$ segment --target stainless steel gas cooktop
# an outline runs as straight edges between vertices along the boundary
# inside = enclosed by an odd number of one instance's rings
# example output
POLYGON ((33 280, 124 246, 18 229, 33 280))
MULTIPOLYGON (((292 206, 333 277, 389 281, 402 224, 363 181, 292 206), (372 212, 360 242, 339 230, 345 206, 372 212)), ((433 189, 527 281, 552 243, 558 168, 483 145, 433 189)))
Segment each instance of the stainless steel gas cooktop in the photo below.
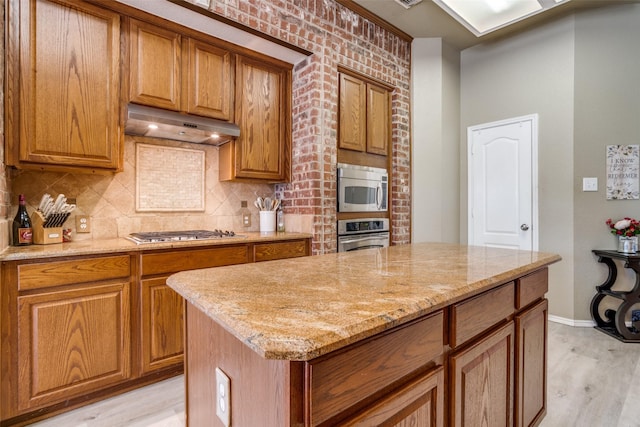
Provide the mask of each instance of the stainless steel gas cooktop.
POLYGON ((132 241, 138 244, 147 243, 170 242, 175 241, 207 240, 234 237, 243 237, 237 235, 232 231, 224 231, 216 229, 212 231, 208 230, 196 230, 174 231, 150 232, 131 233, 127 238, 132 241))

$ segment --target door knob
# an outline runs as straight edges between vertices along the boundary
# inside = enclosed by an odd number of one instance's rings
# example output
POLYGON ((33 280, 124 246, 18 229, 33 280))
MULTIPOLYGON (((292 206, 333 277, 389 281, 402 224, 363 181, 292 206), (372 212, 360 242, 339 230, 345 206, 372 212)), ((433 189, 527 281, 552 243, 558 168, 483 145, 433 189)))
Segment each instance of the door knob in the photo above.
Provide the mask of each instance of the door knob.
POLYGON ((521 230, 526 231, 530 228, 529 227, 527 224, 522 224, 520 227, 521 230))

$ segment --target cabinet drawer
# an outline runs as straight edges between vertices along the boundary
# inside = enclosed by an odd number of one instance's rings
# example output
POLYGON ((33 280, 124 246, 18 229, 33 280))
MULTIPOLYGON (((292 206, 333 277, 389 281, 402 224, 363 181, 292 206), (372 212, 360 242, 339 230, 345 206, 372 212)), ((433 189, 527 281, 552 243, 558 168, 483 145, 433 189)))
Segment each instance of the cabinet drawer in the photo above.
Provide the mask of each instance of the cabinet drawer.
POLYGON ((512 282, 479 295, 452 306, 451 309, 452 323, 451 336, 451 346, 456 347, 473 337, 485 331, 502 320, 507 318, 514 313, 515 309, 514 292, 514 283, 512 282))
POLYGON ((126 255, 92 258, 18 265, 18 289, 23 290, 52 287, 121 278, 128 278, 130 274, 130 257, 126 255))
POLYGON ((270 243, 259 243, 254 245, 254 260, 255 262, 289 258, 299 257, 308 255, 307 248, 307 242, 304 240, 299 240, 297 241, 290 241, 270 243))
POLYGON ((443 313, 439 312, 428 317, 400 327, 360 344, 309 362, 307 368, 311 425, 317 426, 389 386, 402 378, 427 364, 443 353, 444 340, 443 313))
POLYGON ((544 268, 521 278, 517 279, 516 284, 516 308, 520 309, 539 299, 543 298, 548 290, 548 269, 544 268))
POLYGON ((238 245, 236 246, 222 246, 213 248, 178 251, 172 251, 144 254, 142 255, 141 270, 142 276, 171 273, 202 268, 216 267, 221 266, 245 263, 249 262, 249 254, 248 245, 238 245))

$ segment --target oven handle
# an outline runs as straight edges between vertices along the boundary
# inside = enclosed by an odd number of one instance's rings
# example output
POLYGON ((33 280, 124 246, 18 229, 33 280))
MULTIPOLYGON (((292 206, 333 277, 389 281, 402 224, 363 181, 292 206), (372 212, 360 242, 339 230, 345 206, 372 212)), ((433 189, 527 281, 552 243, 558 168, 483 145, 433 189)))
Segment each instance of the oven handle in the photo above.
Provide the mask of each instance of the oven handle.
POLYGON ((358 247, 346 250, 345 252, 361 250, 373 248, 381 248, 385 247, 381 244, 377 245, 373 245, 359 246, 358 247))
MULTIPOLYGON (((360 236, 360 237, 353 239, 345 240, 347 239, 340 239, 340 243, 345 244, 346 244, 369 241, 373 240, 377 240, 381 238, 380 236, 372 236, 366 237, 360 236)), ((384 247, 381 245, 379 246, 373 246, 376 247, 384 247)))

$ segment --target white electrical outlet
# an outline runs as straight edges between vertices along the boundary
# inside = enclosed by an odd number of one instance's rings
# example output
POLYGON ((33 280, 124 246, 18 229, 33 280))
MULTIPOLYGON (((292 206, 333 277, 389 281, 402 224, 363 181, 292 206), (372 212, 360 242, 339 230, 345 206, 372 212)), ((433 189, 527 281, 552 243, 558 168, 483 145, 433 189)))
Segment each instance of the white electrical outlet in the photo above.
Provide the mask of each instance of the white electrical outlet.
POLYGON ((231 409, 230 382, 229 378, 220 368, 216 367, 216 414, 222 423, 227 427, 230 425, 231 415, 231 409))
POLYGON ((598 181, 597 177, 583 177, 583 191, 586 192, 591 192, 598 191, 598 181))

